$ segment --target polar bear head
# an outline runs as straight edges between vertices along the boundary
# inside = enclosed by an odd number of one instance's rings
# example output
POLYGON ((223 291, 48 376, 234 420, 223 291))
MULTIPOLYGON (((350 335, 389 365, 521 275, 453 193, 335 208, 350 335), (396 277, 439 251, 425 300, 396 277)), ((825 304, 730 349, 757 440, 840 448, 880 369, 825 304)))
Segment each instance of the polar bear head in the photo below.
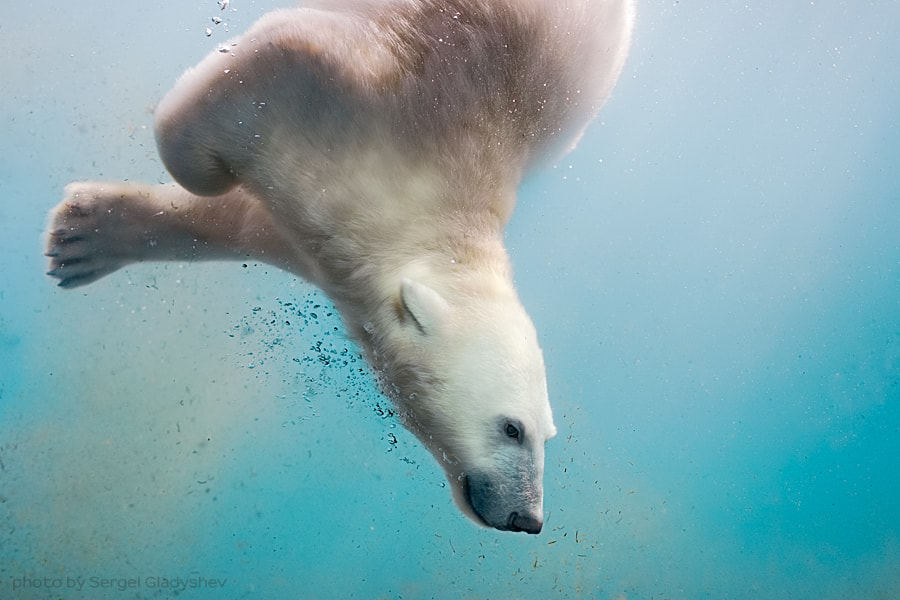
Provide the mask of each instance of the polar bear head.
POLYGON ((478 524, 503 530, 539 533, 543 523, 543 475, 545 442, 556 433, 547 392, 544 363, 533 324, 523 308, 511 284, 495 283, 487 293, 455 290, 447 296, 426 284, 406 279, 401 284, 401 326, 407 329, 405 349, 395 354, 389 387, 406 425, 424 443, 444 469, 459 509, 478 524))

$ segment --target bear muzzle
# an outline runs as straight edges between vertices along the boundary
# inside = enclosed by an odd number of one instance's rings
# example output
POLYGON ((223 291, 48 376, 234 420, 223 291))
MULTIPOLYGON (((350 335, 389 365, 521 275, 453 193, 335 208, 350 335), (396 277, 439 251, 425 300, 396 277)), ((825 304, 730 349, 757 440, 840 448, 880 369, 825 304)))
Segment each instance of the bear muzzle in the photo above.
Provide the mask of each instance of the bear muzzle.
POLYGON ((523 485, 517 489, 511 490, 507 487, 494 484, 491 477, 480 474, 473 473, 465 476, 463 480, 464 494, 468 507, 481 524, 498 530, 534 534, 540 533, 543 525, 542 494, 540 488, 535 492, 533 483, 523 485))

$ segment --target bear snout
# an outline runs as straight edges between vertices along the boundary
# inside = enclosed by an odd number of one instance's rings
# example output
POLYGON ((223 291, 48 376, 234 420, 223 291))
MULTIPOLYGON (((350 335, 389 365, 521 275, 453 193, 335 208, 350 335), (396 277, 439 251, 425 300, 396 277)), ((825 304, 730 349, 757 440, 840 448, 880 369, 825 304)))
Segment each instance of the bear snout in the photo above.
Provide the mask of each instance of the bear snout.
POLYGON ((522 485, 523 489, 509 490, 508 486, 495 485, 491 475, 471 473, 463 479, 465 499, 469 508, 481 524, 502 531, 523 532, 536 535, 541 532, 543 523, 542 514, 542 503, 533 501, 534 494, 528 492, 527 485, 522 485), (502 489, 507 490, 503 493, 498 491, 502 489))

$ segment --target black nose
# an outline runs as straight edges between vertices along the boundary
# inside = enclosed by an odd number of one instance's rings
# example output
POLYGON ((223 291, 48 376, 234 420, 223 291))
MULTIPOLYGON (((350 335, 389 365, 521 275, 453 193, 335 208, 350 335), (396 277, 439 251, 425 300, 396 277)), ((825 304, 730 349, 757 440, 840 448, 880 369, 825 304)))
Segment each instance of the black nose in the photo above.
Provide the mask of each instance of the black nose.
POLYGON ((507 524, 509 530, 517 532, 526 532, 530 534, 537 534, 541 532, 542 528, 542 521, 532 517, 513 512, 509 516, 507 524))

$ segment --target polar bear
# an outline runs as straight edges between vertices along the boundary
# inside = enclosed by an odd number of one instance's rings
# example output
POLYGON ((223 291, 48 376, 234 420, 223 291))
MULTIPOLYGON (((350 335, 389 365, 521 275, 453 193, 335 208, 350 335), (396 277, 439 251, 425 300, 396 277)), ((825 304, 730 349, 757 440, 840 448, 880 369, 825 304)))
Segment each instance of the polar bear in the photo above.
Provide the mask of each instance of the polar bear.
POLYGON ((176 183, 165 185, 94 182, 70 183, 63 200, 51 213, 46 243, 51 275, 66 289, 87 284, 130 263, 153 260, 254 259, 276 265, 315 284, 330 297, 406 427, 418 437, 444 469, 459 509, 478 524, 502 530, 539 533, 543 523, 544 444, 555 432, 537 333, 514 289, 510 261, 501 238, 522 176, 542 160, 570 149, 613 89, 631 42, 633 0, 337 0, 310 7, 274 11, 185 73, 155 109, 155 130, 160 156, 176 183))

